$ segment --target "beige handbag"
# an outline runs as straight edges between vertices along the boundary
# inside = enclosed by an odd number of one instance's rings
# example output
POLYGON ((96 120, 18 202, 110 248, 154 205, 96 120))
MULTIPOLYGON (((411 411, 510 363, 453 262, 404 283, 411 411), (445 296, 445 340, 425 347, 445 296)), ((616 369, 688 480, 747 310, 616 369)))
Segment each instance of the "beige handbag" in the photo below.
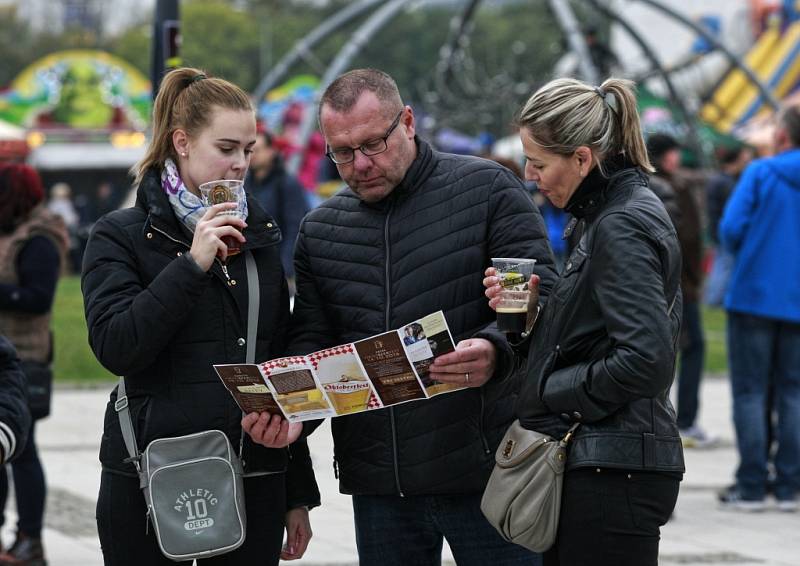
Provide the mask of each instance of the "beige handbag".
POLYGON ((516 419, 504 436, 496 452, 496 464, 485 489, 481 504, 481 511, 505 540, 522 546, 536 552, 543 552, 549 549, 555 541, 559 520, 563 475, 567 454, 567 444, 580 423, 575 423, 560 442, 540 432, 524 429, 516 419))

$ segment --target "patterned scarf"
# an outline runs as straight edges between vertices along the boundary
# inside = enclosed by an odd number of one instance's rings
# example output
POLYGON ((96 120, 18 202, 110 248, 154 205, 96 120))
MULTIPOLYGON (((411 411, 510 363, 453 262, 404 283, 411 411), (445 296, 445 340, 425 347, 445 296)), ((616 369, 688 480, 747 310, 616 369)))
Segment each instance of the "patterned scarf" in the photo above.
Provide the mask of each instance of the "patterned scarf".
MULTIPOLYGON (((204 215, 207 208, 203 203, 200 197, 190 192, 183 182, 177 167, 170 157, 165 162, 161 177, 162 187, 166 194, 176 216, 187 228, 193 234, 197 224, 204 215)), ((241 219, 246 220, 248 213, 248 207, 245 199, 240 205, 239 212, 241 219)))

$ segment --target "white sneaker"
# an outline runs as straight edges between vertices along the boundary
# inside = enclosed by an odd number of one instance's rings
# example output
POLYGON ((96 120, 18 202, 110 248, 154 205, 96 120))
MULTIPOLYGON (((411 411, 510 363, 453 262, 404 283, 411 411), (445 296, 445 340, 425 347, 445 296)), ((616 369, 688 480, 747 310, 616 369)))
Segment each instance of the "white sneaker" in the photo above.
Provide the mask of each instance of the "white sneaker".
POLYGON ((777 500, 777 509, 782 512, 793 513, 799 511, 800 507, 797 500, 793 499, 789 500, 777 500))
POLYGON ((717 444, 718 438, 707 433, 697 425, 694 425, 688 428, 679 430, 683 447, 686 448, 708 448, 717 444))
POLYGON ((766 504, 764 500, 740 500, 732 505, 737 510, 750 513, 758 513, 766 511, 766 504))
POLYGON ((766 510, 766 503, 763 499, 759 500, 743 500, 737 487, 723 489, 718 495, 718 500, 722 509, 752 513, 762 512, 766 510))

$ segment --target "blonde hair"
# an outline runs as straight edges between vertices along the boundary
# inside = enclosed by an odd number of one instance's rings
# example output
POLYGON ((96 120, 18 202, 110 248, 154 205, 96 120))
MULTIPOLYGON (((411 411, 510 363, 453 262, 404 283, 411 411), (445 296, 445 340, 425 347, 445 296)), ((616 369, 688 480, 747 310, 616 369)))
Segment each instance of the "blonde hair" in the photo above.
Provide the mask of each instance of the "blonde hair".
POLYGON ((636 104, 635 86, 632 81, 610 77, 597 88, 575 79, 563 78, 551 81, 535 92, 524 105, 515 121, 517 127, 526 129, 534 142, 546 150, 561 155, 571 155, 579 146, 588 146, 592 151, 602 173, 602 160, 624 152, 628 161, 648 172, 654 171, 647 154, 636 104))
POLYGON ((250 98, 241 88, 223 79, 210 77, 200 70, 186 67, 172 70, 164 76, 153 106, 152 127, 152 137, 144 158, 130 169, 135 178, 135 185, 139 185, 144 175, 150 168, 160 166, 169 158, 178 161, 172 140, 172 134, 177 129, 184 129, 189 136, 196 135, 211 122, 212 107, 217 106, 225 109, 254 111, 250 98))

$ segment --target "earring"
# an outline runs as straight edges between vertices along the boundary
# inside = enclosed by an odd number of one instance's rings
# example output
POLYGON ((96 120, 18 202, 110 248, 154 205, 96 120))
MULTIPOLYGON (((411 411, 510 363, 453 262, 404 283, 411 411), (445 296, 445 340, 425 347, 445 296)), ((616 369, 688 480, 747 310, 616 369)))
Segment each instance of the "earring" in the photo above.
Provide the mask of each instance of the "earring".
POLYGON ((185 152, 181 153, 181 155, 182 157, 186 157, 188 155, 186 154, 188 153, 185 152))

